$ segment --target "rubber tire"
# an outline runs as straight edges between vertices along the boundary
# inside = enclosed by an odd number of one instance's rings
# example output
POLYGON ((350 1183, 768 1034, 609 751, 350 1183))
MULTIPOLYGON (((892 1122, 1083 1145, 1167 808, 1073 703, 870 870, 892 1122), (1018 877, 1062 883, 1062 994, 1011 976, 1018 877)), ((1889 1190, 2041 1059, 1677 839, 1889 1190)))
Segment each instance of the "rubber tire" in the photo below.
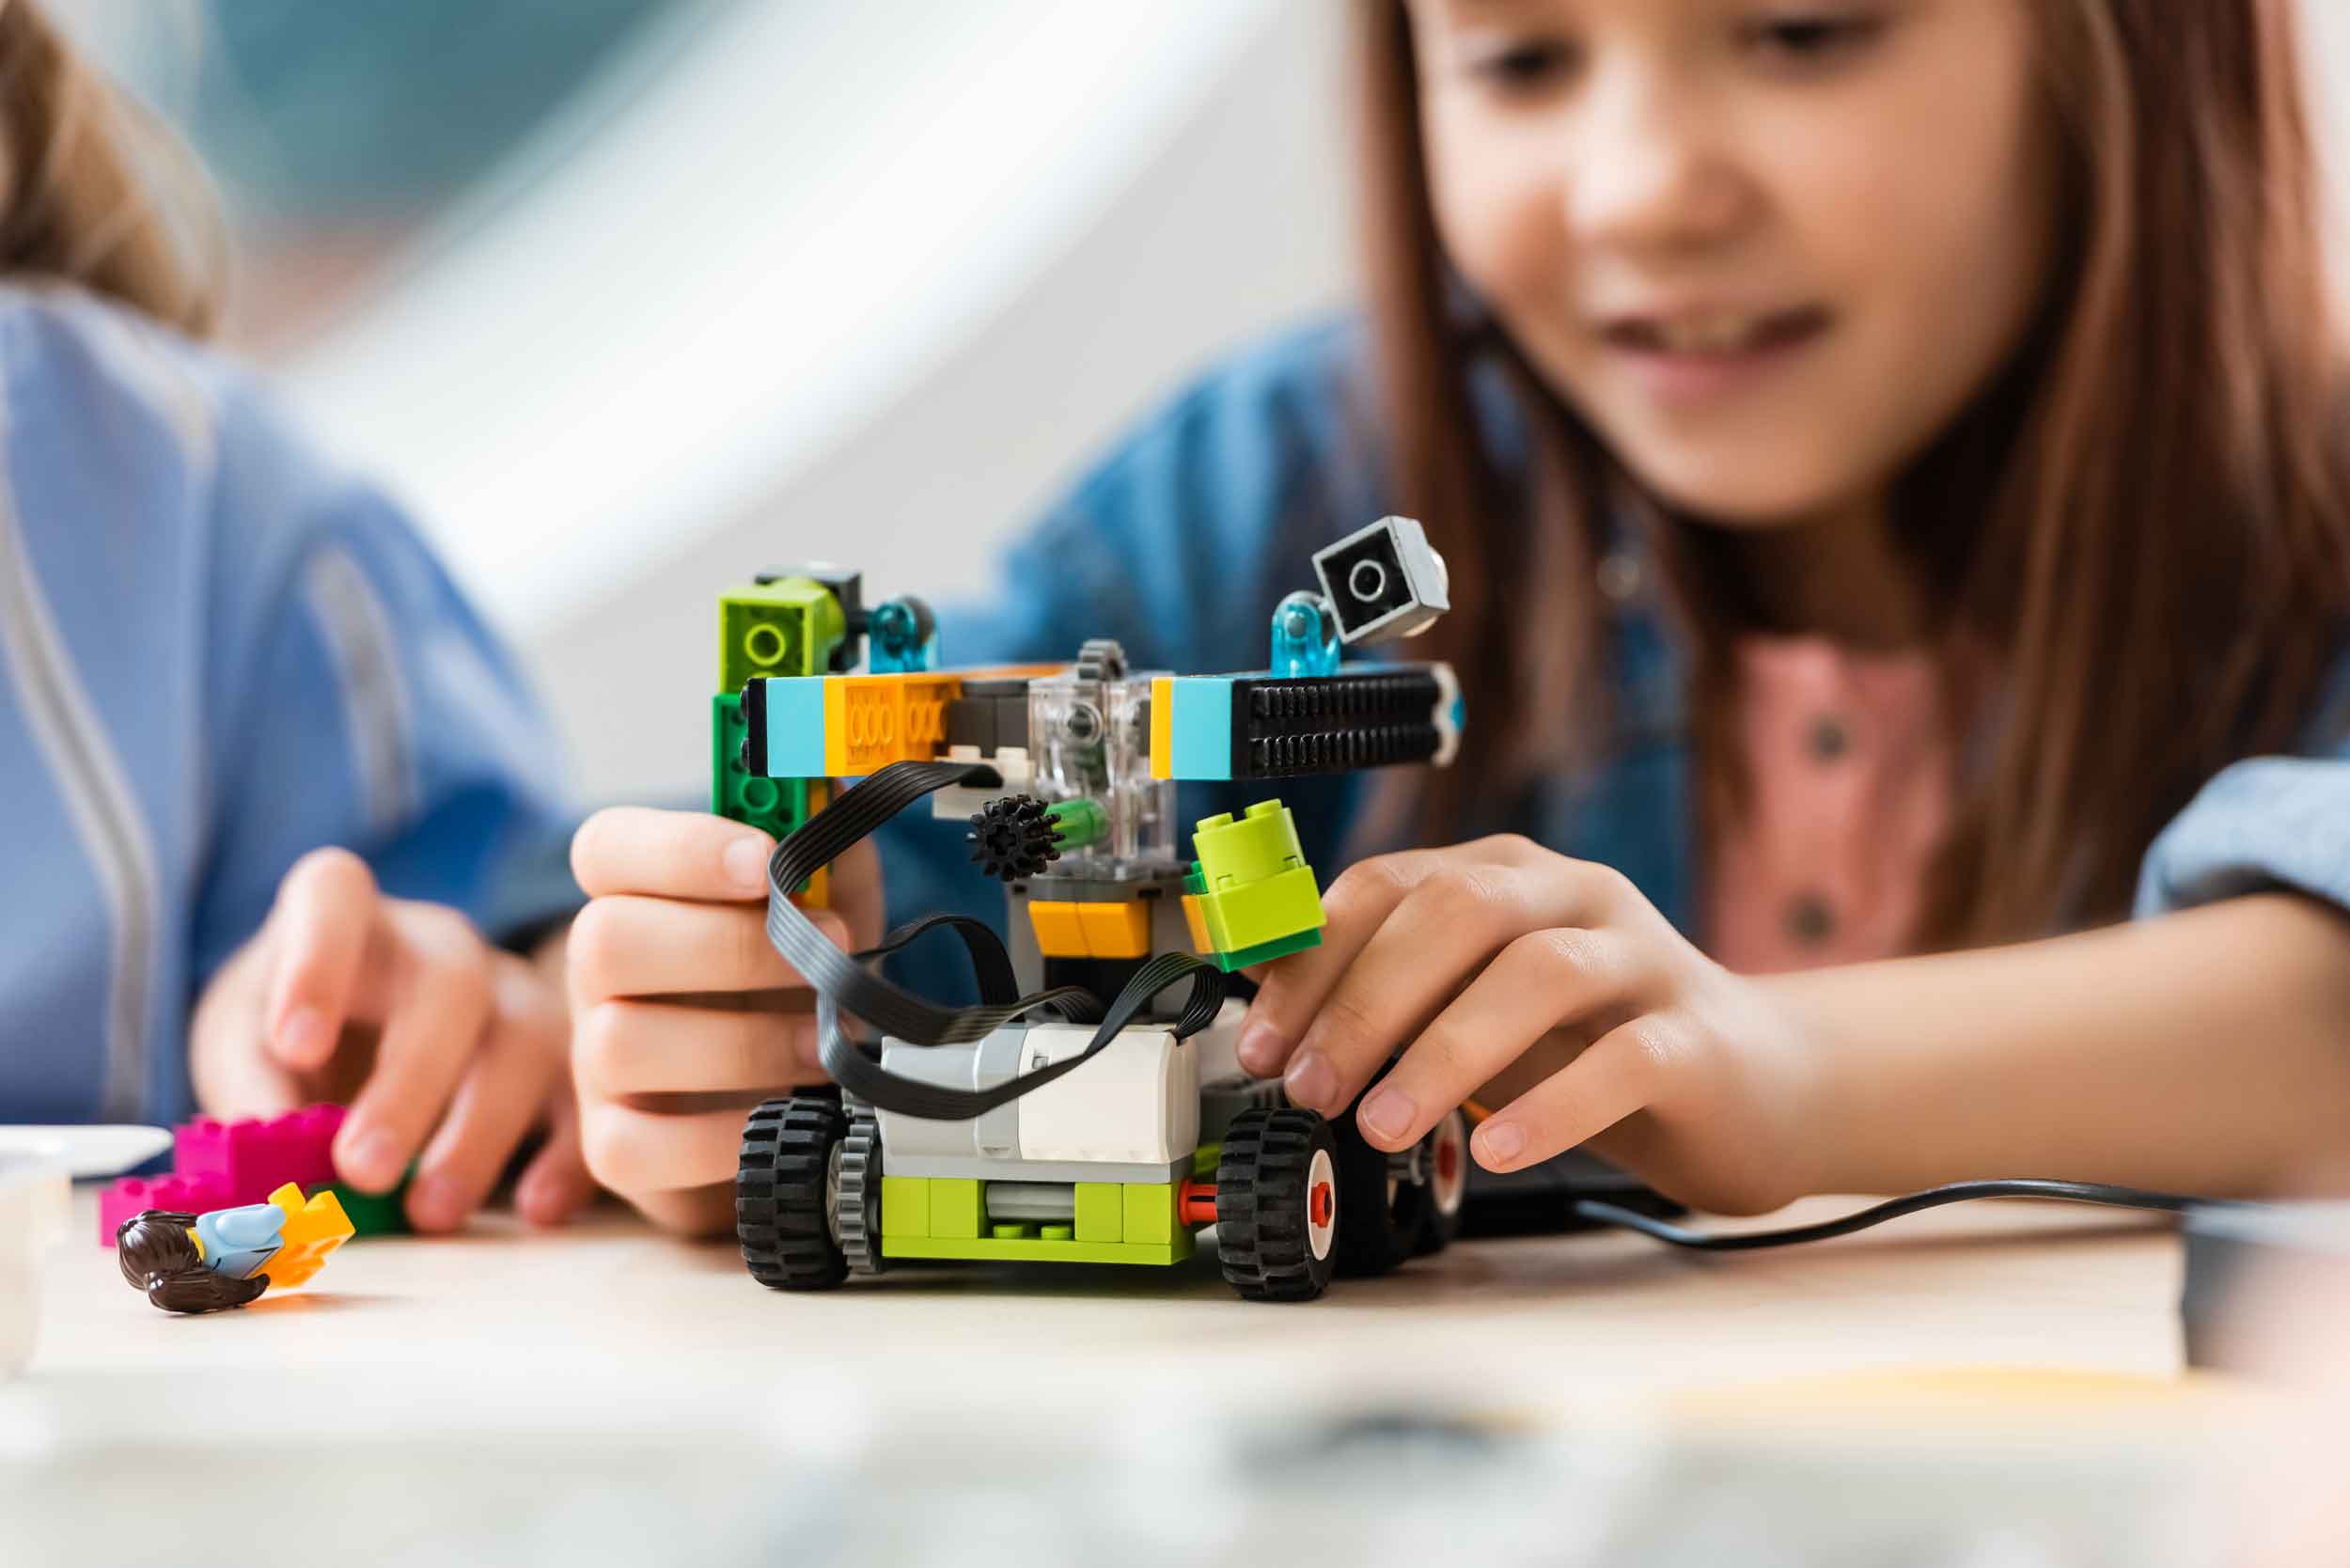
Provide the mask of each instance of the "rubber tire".
POLYGON ((744 1127, 736 1184, 737 1236, 751 1277, 773 1289, 804 1291, 836 1288, 846 1279, 847 1258, 833 1237, 826 1192, 832 1152, 848 1133, 848 1120, 838 1100, 800 1096, 767 1101, 752 1112, 744 1127))
POLYGON ((1467 1170, 1463 1170, 1461 1200, 1449 1216, 1438 1208, 1433 1178, 1435 1139, 1449 1122, 1458 1122, 1461 1138, 1461 1158, 1465 1162, 1472 1160, 1468 1148, 1469 1129, 1465 1112, 1456 1106, 1425 1136, 1432 1184, 1420 1189, 1424 1196, 1418 1231, 1411 1247, 1413 1257, 1439 1254, 1458 1237, 1466 1207, 1467 1170))
POLYGON ((1406 1182, 1399 1184, 1391 1200, 1387 1188, 1388 1156, 1364 1140, 1352 1108, 1332 1125, 1339 1182, 1339 1224, 1333 1249, 1339 1275, 1350 1278, 1375 1278, 1392 1272, 1412 1255, 1433 1204, 1427 1201, 1426 1189, 1406 1182))
POLYGON ((1292 1107, 1250 1109, 1236 1118, 1225 1134, 1217 1172, 1217 1230, 1221 1267, 1227 1280, 1243 1299, 1274 1302, 1309 1301, 1323 1294, 1335 1272, 1345 1216, 1343 1191, 1334 1191, 1336 1230, 1327 1254, 1316 1259, 1308 1241, 1308 1176, 1317 1151, 1330 1156, 1335 1187, 1340 1163, 1331 1126, 1318 1113, 1292 1107))

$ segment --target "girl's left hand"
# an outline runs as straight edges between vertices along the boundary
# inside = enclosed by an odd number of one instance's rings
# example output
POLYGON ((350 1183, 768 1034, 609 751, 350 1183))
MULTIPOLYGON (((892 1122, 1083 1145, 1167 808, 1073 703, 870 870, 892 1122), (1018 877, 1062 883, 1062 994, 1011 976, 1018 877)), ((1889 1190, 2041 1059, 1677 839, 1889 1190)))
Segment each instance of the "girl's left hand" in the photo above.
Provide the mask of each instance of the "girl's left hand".
POLYGON ((1335 1118, 1378 1077, 1355 1114, 1367 1141, 1389 1152, 1408 1147, 1453 1107, 1490 1095, 1492 1111, 1471 1139, 1477 1161, 1493 1171, 1515 1170, 1583 1143, 1672 1197, 1713 1213, 1763 1213, 1812 1188, 1806 1111, 1811 1063, 1802 1026, 1762 985, 1724 969, 1689 944, 1622 874, 1508 835, 1448 849, 1385 855, 1352 866, 1329 886, 1323 945, 1270 964, 1238 1044, 1243 1067, 1262 1076, 1283 1072, 1292 1101, 1335 1118), (1399 1047, 1408 1047, 1383 1079, 1379 1071, 1399 1047))

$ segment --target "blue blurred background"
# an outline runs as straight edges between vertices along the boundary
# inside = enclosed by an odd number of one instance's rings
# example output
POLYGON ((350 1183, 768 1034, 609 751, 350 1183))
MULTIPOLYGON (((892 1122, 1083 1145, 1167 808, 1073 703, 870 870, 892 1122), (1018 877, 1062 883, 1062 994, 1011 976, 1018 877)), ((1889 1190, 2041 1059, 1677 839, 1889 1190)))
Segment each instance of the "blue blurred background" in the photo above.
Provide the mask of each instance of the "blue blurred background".
MULTIPOLYGON (((863 564, 873 588, 948 597, 986 584, 992 552, 1126 422, 1213 357, 1282 322, 1341 307, 1353 291, 1341 0, 994 0, 981 7, 908 0, 416 0, 345 6, 305 0, 78 0, 55 8, 132 86, 185 132, 220 183, 238 253, 232 341, 265 362, 317 431, 406 495, 461 576, 535 663, 591 799, 700 789, 713 594, 766 562, 822 556, 863 564)), ((2323 105, 2350 76, 2350 5, 2311 0, 2323 105)))

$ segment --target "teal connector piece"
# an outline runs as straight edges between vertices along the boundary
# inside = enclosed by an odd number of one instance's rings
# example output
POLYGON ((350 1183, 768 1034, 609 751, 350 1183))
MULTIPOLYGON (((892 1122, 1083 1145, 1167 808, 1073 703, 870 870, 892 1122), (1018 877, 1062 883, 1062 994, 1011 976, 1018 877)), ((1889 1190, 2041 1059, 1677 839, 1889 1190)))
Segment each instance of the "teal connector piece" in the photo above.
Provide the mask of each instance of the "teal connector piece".
POLYGON ((909 595, 885 601, 871 612, 868 627, 869 647, 868 670, 872 673, 925 672, 937 666, 938 641, 934 619, 927 604, 909 595))
POLYGON ((1190 781, 1230 780, 1231 776, 1233 677, 1227 676, 1176 677, 1169 682, 1170 778, 1190 781))
POLYGON ((1276 677, 1323 676, 1336 673, 1340 664, 1341 645, 1335 630, 1335 618, 1327 612, 1326 602, 1318 594, 1301 589, 1283 598, 1273 612, 1270 635, 1269 672, 1276 677))
POLYGON ((744 710, 748 729, 748 756, 744 759, 752 774, 774 778, 805 778, 827 776, 825 736, 825 676, 755 679, 745 683, 744 710))

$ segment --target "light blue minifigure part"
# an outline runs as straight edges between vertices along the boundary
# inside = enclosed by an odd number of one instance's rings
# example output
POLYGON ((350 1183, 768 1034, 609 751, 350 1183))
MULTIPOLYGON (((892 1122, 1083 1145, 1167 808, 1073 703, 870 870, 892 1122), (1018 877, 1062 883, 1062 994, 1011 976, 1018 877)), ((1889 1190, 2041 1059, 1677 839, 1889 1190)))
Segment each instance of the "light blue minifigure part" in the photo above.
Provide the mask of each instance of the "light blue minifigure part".
POLYGON ((283 1211, 270 1202, 206 1213, 198 1216, 195 1228, 203 1246, 205 1265, 213 1272, 234 1278, 247 1278, 261 1271, 282 1244, 283 1211))
POLYGON ((1232 676, 1178 677, 1170 680, 1169 778, 1180 780, 1228 780, 1231 777, 1232 676))
POLYGON ((1269 672, 1276 677, 1324 676, 1337 673, 1340 660, 1340 643, 1335 630, 1335 617, 1329 614, 1322 595, 1301 589, 1286 596, 1276 607, 1271 621, 1269 672))
POLYGON ((871 612, 868 628, 869 647, 868 670, 872 673, 919 672, 936 667, 938 645, 935 624, 925 602, 907 596, 885 601, 871 612))
POLYGON ((824 689, 825 676, 761 678, 766 715, 766 757, 748 759, 755 773, 769 778, 804 778, 826 776, 825 749, 824 689))

